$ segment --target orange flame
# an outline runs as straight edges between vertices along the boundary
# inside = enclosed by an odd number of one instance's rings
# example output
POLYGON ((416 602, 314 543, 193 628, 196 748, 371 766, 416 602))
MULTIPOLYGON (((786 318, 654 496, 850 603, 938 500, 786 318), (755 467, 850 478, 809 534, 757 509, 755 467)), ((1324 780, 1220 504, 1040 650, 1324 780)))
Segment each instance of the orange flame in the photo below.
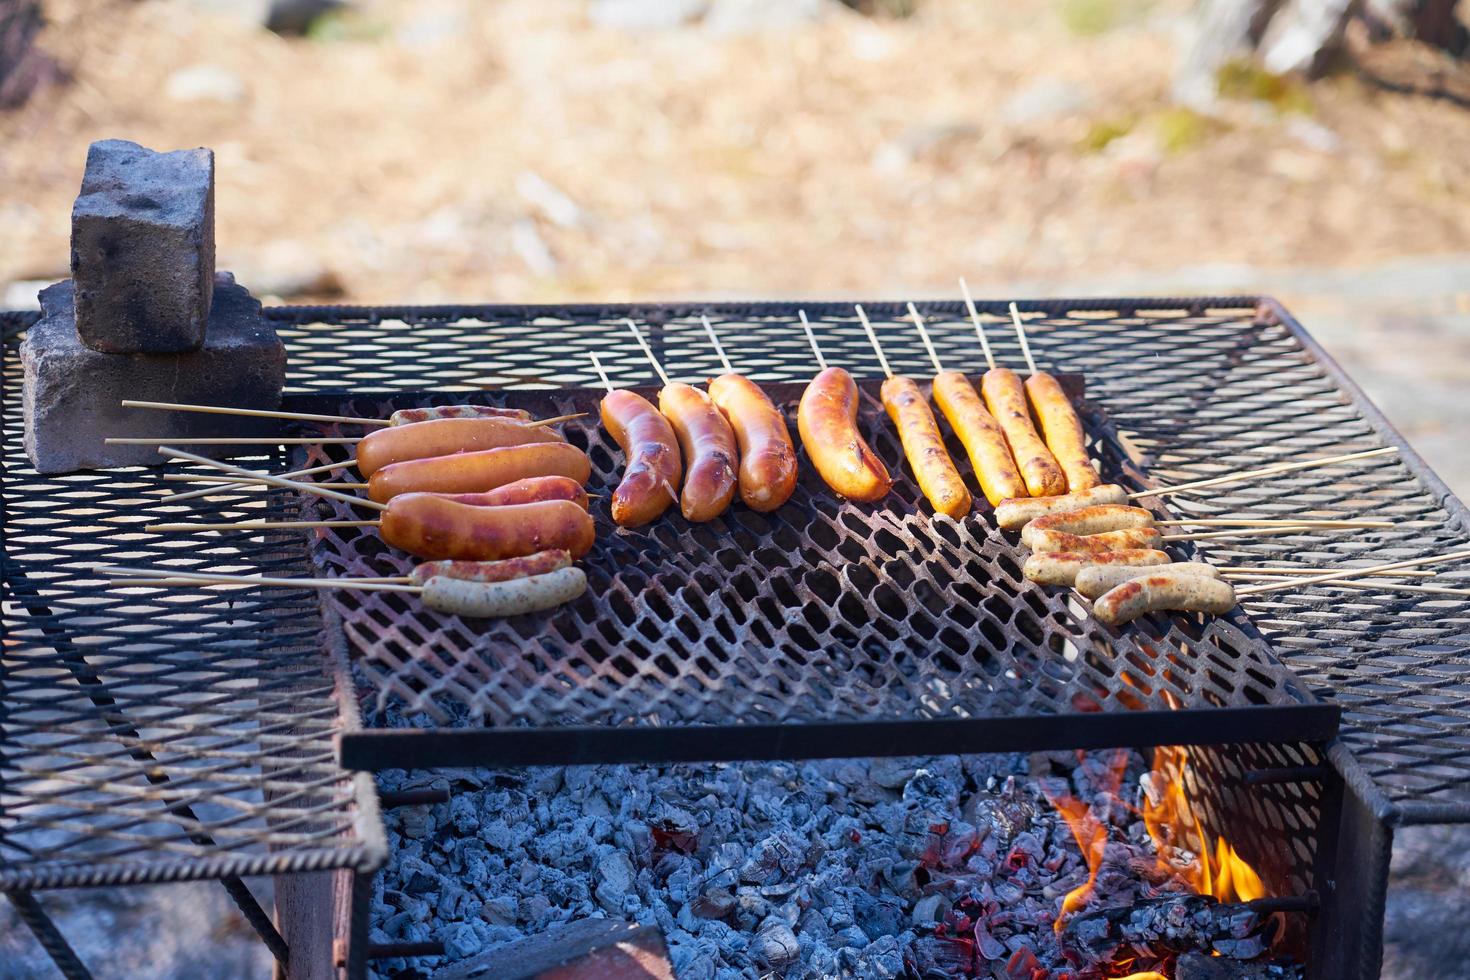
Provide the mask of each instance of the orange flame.
POLYGON ((1154 773, 1166 776, 1165 786, 1157 788, 1157 800, 1145 793, 1143 803, 1143 815, 1146 828, 1156 847, 1158 868, 1164 874, 1179 878, 1199 894, 1210 895, 1221 901, 1248 901, 1266 896, 1266 890, 1259 876, 1224 837, 1217 838, 1212 852, 1208 837, 1188 801, 1183 776, 1188 763, 1188 752, 1181 746, 1157 748, 1153 764, 1154 773), (1193 855, 1186 865, 1173 859, 1180 850, 1193 855))
MULTIPOLYGON (((1064 898, 1059 913, 1054 922, 1054 931, 1061 933, 1066 917, 1084 906, 1093 893, 1096 879, 1104 857, 1108 838, 1107 827, 1092 812, 1088 805, 1070 796, 1053 796, 1047 792, 1048 800, 1061 814, 1078 845, 1088 868, 1087 881, 1071 890, 1064 898)), ((1120 786, 1128 758, 1126 751, 1119 751, 1109 760, 1106 780, 1099 795, 1115 794, 1120 786)))

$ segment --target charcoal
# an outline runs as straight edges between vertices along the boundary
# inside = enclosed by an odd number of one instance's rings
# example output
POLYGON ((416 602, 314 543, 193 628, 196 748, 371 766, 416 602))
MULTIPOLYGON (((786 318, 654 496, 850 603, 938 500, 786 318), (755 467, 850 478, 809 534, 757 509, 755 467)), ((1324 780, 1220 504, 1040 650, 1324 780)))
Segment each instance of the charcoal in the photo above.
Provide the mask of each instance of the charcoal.
POLYGON ((112 354, 157 354, 194 352, 203 346, 210 321, 215 271, 214 214, 214 160, 211 150, 200 149, 158 153, 124 140, 103 140, 90 145, 81 190, 72 211, 71 268, 75 289, 76 331, 82 343, 93 350, 112 354))
POLYGON ((1239 959, 1251 959, 1264 952, 1268 944, 1261 934, 1267 920, 1244 904, 1221 903, 1208 895, 1169 895, 1141 901, 1130 906, 1109 908, 1078 914, 1068 920, 1062 938, 1063 946, 1094 962, 1105 962, 1126 945, 1164 948, 1176 951, 1213 951, 1239 959))
POLYGON ((1182 955, 1175 964, 1175 980, 1297 980, 1301 974, 1300 968, 1292 965, 1265 963, 1248 963, 1191 951, 1182 955))
POLYGON ((799 951, 797 939, 790 926, 782 921, 764 923, 749 947, 749 954, 756 964, 766 969, 776 970, 783 969, 797 958, 799 951))
POLYGON ((903 918, 900 905, 895 901, 876 898, 864 892, 858 892, 853 895, 853 910, 855 924, 873 941, 898 933, 903 918))

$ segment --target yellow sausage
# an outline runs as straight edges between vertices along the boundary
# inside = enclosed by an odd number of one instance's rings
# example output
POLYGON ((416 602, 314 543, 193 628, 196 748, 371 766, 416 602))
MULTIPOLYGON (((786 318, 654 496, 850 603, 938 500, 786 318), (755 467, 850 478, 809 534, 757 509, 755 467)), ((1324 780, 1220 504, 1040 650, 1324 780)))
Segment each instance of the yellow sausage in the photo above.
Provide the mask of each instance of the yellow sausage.
POLYGON ((917 385, 910 378, 894 376, 886 380, 880 391, 881 399, 900 436, 906 455, 920 488, 937 512, 958 520, 970 512, 972 500, 945 447, 935 419, 917 385))

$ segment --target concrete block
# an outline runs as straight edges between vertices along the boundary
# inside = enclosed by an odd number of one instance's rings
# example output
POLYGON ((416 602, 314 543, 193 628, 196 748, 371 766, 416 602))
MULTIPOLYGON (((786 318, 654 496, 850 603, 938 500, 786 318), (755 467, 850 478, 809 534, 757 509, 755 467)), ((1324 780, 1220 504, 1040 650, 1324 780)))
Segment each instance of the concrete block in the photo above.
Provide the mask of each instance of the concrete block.
MULTIPOLYGON (((102 439, 113 436, 176 438, 195 436, 263 436, 279 434, 284 423, 276 420, 124 408, 119 404, 123 398, 266 409, 279 407, 286 363, 284 347, 252 296, 226 272, 215 277, 207 343, 195 352, 176 354, 112 354, 99 352, 81 342, 75 327, 74 284, 66 280, 41 291, 42 319, 29 332, 21 348, 25 423, 24 446, 39 473, 56 473, 95 468, 158 464, 164 461, 152 446, 106 446, 102 439)), ((205 455, 239 454, 239 447, 200 447, 205 455)))
POLYGON ((90 145, 81 191, 72 211, 71 266, 80 341, 99 351, 120 354, 197 351, 204 343, 215 270, 213 152, 205 148, 158 153, 124 140, 104 140, 90 145))

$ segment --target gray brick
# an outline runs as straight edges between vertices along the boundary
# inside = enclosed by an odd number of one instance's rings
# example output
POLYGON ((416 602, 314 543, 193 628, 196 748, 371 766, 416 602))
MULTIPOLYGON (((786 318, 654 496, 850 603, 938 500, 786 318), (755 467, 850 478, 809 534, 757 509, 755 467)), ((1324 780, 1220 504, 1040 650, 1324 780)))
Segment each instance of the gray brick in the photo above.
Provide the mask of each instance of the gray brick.
MULTIPOLYGON (((123 398, 267 409, 279 407, 286 363, 284 347, 252 296, 226 272, 215 277, 208 341, 199 351, 179 354, 110 354, 97 351, 80 342, 74 323, 74 293, 71 281, 58 283, 41 292, 42 320, 30 330, 21 349, 24 377, 25 450, 40 473, 55 473, 103 467, 158 464, 164 461, 151 446, 106 446, 102 440, 110 436, 177 438, 193 436, 255 436, 279 434, 284 423, 274 420, 125 408, 119 404, 123 398)), ((228 455, 232 447, 201 447, 200 452, 210 455, 228 455)))
POLYGON ((158 153, 124 140, 104 140, 90 145, 81 191, 72 211, 71 269, 76 292, 77 331, 83 343, 99 351, 123 354, 197 351, 204 343, 214 277, 214 154, 206 148, 158 153))

